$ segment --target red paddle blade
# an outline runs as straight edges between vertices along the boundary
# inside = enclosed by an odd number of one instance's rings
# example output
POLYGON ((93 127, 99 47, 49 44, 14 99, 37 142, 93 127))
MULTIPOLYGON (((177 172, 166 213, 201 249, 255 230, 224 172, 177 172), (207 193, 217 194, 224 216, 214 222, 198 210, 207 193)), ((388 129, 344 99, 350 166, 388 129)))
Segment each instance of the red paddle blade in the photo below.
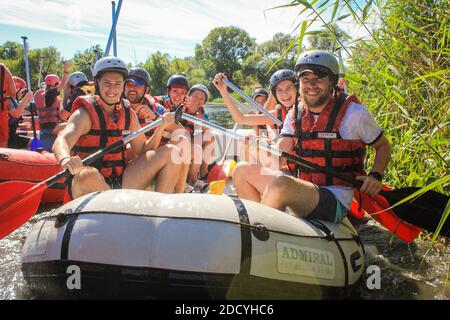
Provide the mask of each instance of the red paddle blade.
POLYGON ((12 182, 5 182, 0 184, 0 239, 1 239, 8 235, 28 221, 38 210, 43 192, 47 189, 47 185, 43 183, 36 184, 27 182, 12 182))
POLYGON ((207 178, 207 182, 210 183, 215 181, 226 180, 228 179, 227 175, 224 170, 223 165, 221 165, 215 164, 210 171, 207 178))
MULTIPOLYGON (((380 195, 378 195, 374 198, 372 198, 368 195, 361 192, 356 198, 361 201, 362 210, 358 211, 359 203, 355 199, 350 212, 354 217, 360 218, 364 215, 364 211, 370 215, 377 221, 388 229, 400 239, 408 243, 413 242, 423 229, 401 220, 392 210, 383 211, 390 207, 390 206, 386 199, 380 195)), ((390 190, 389 188, 384 186, 384 190, 390 190)))

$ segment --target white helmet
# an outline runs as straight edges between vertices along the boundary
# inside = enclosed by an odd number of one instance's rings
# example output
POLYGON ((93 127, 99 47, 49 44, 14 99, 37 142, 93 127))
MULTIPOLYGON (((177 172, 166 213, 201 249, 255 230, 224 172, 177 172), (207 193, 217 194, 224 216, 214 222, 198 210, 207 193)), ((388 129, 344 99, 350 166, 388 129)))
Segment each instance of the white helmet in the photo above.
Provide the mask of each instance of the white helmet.
POLYGON ((75 72, 69 75, 68 82, 70 86, 75 87, 82 82, 88 82, 88 80, 86 76, 83 72, 75 72))
POLYGON ((202 92, 206 95, 206 100, 205 102, 209 100, 210 95, 209 91, 207 87, 201 84, 197 84, 192 87, 191 88, 188 93, 188 96, 190 96, 192 95, 194 91, 198 90, 202 92))
POLYGON ((122 59, 115 57, 104 57, 99 60, 96 63, 93 69, 93 76, 96 78, 100 76, 102 72, 111 71, 115 71, 121 73, 125 78, 128 74, 128 69, 126 65, 122 59))
POLYGON ((306 69, 310 66, 315 66, 324 67, 335 76, 339 76, 339 65, 338 61, 334 55, 329 52, 322 50, 310 50, 312 51, 307 51, 300 54, 296 63, 295 67, 295 71, 299 77, 302 69, 306 69))

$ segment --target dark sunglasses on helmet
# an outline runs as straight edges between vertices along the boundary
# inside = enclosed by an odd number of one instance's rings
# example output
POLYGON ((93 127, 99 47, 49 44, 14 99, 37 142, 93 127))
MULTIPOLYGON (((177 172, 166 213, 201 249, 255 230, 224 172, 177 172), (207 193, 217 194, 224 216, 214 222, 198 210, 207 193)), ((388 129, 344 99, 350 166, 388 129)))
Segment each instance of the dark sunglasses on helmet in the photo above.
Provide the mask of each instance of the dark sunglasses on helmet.
POLYGON ((301 77, 304 73, 309 72, 313 73, 314 74, 318 77, 321 78, 325 77, 329 75, 331 76, 332 74, 331 70, 325 67, 317 65, 304 65, 300 67, 298 71, 298 76, 301 77))
POLYGON ((137 78, 128 78, 125 83, 127 84, 130 83, 134 84, 136 86, 145 86, 146 84, 146 83, 143 79, 137 78))

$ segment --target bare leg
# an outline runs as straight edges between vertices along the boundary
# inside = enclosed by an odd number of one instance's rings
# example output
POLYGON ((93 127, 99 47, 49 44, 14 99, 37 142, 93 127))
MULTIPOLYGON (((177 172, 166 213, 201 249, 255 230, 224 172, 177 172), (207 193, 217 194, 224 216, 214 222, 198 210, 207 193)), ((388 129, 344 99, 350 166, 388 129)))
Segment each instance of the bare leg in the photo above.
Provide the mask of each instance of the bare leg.
POLYGON ((275 178, 278 173, 269 169, 263 167, 259 165, 246 163, 245 162, 237 165, 233 173, 233 183, 236 188, 237 192, 239 198, 250 200, 256 202, 261 202, 262 196, 270 182, 275 178))
POLYGON ((176 164, 171 161, 171 156, 172 152, 179 152, 178 148, 172 145, 166 145, 155 150, 149 151, 141 155, 127 166, 123 178, 123 189, 133 189, 142 190, 146 189, 154 178, 157 178, 156 191, 164 193, 173 193, 176 181, 175 177, 179 176, 180 169, 180 165, 176 164))
POLYGON ((80 173, 74 177, 72 184, 72 195, 74 199, 78 198, 82 196, 93 192, 110 190, 110 186, 106 183, 104 178, 98 170, 94 168, 90 167, 84 167, 80 173))
POLYGON ((288 206, 298 217, 306 217, 316 208, 319 202, 319 193, 316 186, 312 183, 291 177, 283 176, 278 176, 270 182, 263 195, 261 203, 279 210, 285 210, 288 206))

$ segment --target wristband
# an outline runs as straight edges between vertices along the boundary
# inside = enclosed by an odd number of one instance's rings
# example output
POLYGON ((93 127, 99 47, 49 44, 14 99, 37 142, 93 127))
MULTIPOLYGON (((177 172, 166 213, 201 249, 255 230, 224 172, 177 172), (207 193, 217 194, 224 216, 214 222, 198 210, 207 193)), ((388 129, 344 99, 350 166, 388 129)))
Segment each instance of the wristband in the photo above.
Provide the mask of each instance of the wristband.
POLYGON ((371 172, 367 175, 370 176, 376 179, 381 182, 383 179, 383 175, 377 172, 371 172))
POLYGON ((72 158, 70 156, 66 156, 67 157, 63 157, 62 159, 60 159, 59 163, 61 166, 62 161, 64 161, 66 159, 72 158))

